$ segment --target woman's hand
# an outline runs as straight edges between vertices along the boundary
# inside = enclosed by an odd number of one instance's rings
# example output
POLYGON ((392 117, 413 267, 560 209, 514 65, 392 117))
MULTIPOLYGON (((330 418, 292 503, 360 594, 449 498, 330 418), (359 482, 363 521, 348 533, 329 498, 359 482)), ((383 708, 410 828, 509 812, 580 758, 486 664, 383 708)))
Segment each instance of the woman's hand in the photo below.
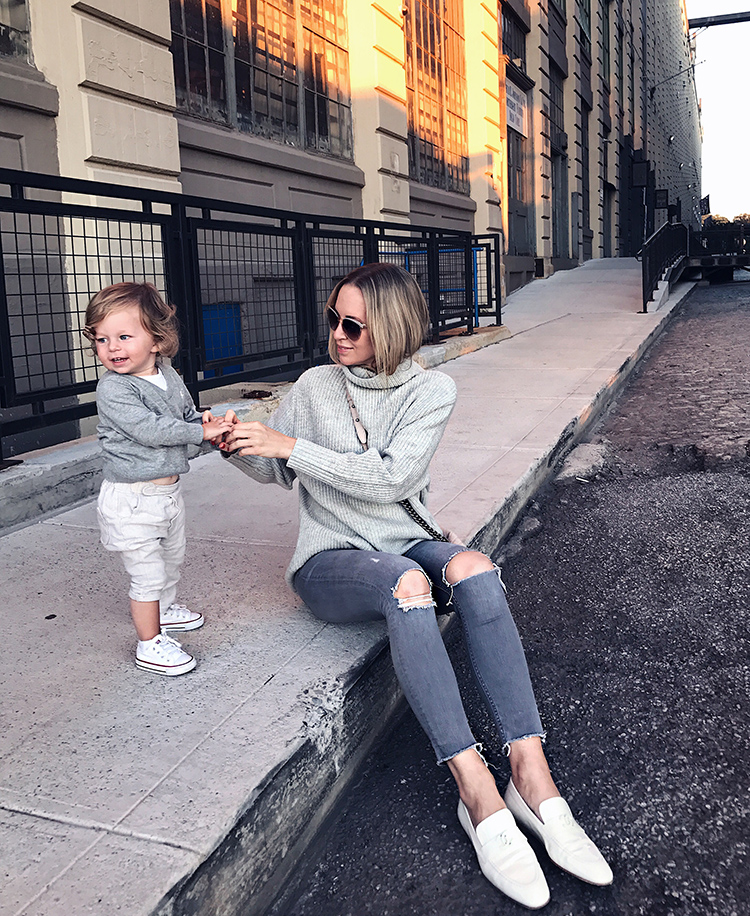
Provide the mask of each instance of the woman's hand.
MULTIPOLYGON (((251 455, 270 458, 289 459, 297 439, 285 435, 257 421, 245 422, 238 421, 234 418, 233 426, 225 436, 220 446, 222 450, 235 452, 242 457, 251 455)), ((225 419, 231 422, 229 410, 225 419)))

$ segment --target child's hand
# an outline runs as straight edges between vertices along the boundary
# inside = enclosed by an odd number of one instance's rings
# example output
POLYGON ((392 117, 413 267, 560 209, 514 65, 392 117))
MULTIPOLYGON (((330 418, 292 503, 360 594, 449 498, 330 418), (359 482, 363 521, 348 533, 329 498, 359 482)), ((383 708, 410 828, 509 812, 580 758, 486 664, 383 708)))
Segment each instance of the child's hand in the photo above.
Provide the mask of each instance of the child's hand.
POLYGON ((224 420, 233 425, 239 422, 236 414, 232 409, 228 409, 224 417, 215 417, 212 413, 210 409, 203 411, 202 418, 202 422, 205 423, 211 422, 215 420, 224 420))
POLYGON ((227 421, 225 417, 214 417, 208 409, 202 416, 203 439, 211 441, 213 445, 218 445, 222 442, 225 435, 231 429, 233 424, 227 421))

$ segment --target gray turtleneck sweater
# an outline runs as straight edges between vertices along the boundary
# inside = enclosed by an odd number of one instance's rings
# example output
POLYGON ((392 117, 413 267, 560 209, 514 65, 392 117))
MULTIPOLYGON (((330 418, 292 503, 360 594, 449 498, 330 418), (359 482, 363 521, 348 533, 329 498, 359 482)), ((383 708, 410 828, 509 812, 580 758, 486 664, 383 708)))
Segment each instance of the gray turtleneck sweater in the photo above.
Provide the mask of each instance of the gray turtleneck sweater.
POLYGON ((456 400, 456 386, 449 376, 405 360, 392 376, 378 375, 360 367, 321 366, 305 371, 269 421, 267 425, 297 440, 288 460, 233 456, 227 459, 256 480, 291 488, 295 479, 299 482, 299 538, 286 576, 291 585, 295 574, 313 555, 328 549, 365 549, 401 554, 428 536, 397 501, 410 497, 416 509, 433 527, 440 528, 424 507, 429 483, 428 466, 441 438, 456 400), (367 451, 360 445, 347 401, 346 384, 369 437, 367 451))

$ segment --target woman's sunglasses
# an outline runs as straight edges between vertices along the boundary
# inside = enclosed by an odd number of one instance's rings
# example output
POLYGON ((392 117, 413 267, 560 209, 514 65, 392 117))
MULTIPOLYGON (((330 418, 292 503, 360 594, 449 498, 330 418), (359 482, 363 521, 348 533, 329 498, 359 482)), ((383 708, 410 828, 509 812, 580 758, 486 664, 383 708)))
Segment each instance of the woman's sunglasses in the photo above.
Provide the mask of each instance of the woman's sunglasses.
POLYGON ((330 307, 326 309, 326 313, 329 325, 332 331, 336 331, 340 324, 347 339, 353 342, 359 341, 362 331, 368 327, 353 318, 347 317, 341 318, 335 309, 330 307))

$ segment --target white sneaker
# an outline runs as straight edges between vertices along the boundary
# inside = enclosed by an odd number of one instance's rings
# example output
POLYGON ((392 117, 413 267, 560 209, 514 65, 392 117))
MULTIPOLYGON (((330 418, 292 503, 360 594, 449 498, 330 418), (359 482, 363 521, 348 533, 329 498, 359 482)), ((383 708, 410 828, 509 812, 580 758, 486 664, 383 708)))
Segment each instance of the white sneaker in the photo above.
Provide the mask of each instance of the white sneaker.
POLYGON ((160 626, 162 631, 167 633, 172 632, 179 632, 193 630, 202 627, 204 623, 204 616, 198 612, 192 611, 183 605, 175 604, 171 604, 167 609, 160 612, 160 626))
POLYGON ((137 667, 163 675, 172 676, 183 674, 195 668, 196 664, 195 658, 183 650, 180 643, 165 634, 161 633, 149 641, 139 641, 137 647, 135 661, 137 667))

